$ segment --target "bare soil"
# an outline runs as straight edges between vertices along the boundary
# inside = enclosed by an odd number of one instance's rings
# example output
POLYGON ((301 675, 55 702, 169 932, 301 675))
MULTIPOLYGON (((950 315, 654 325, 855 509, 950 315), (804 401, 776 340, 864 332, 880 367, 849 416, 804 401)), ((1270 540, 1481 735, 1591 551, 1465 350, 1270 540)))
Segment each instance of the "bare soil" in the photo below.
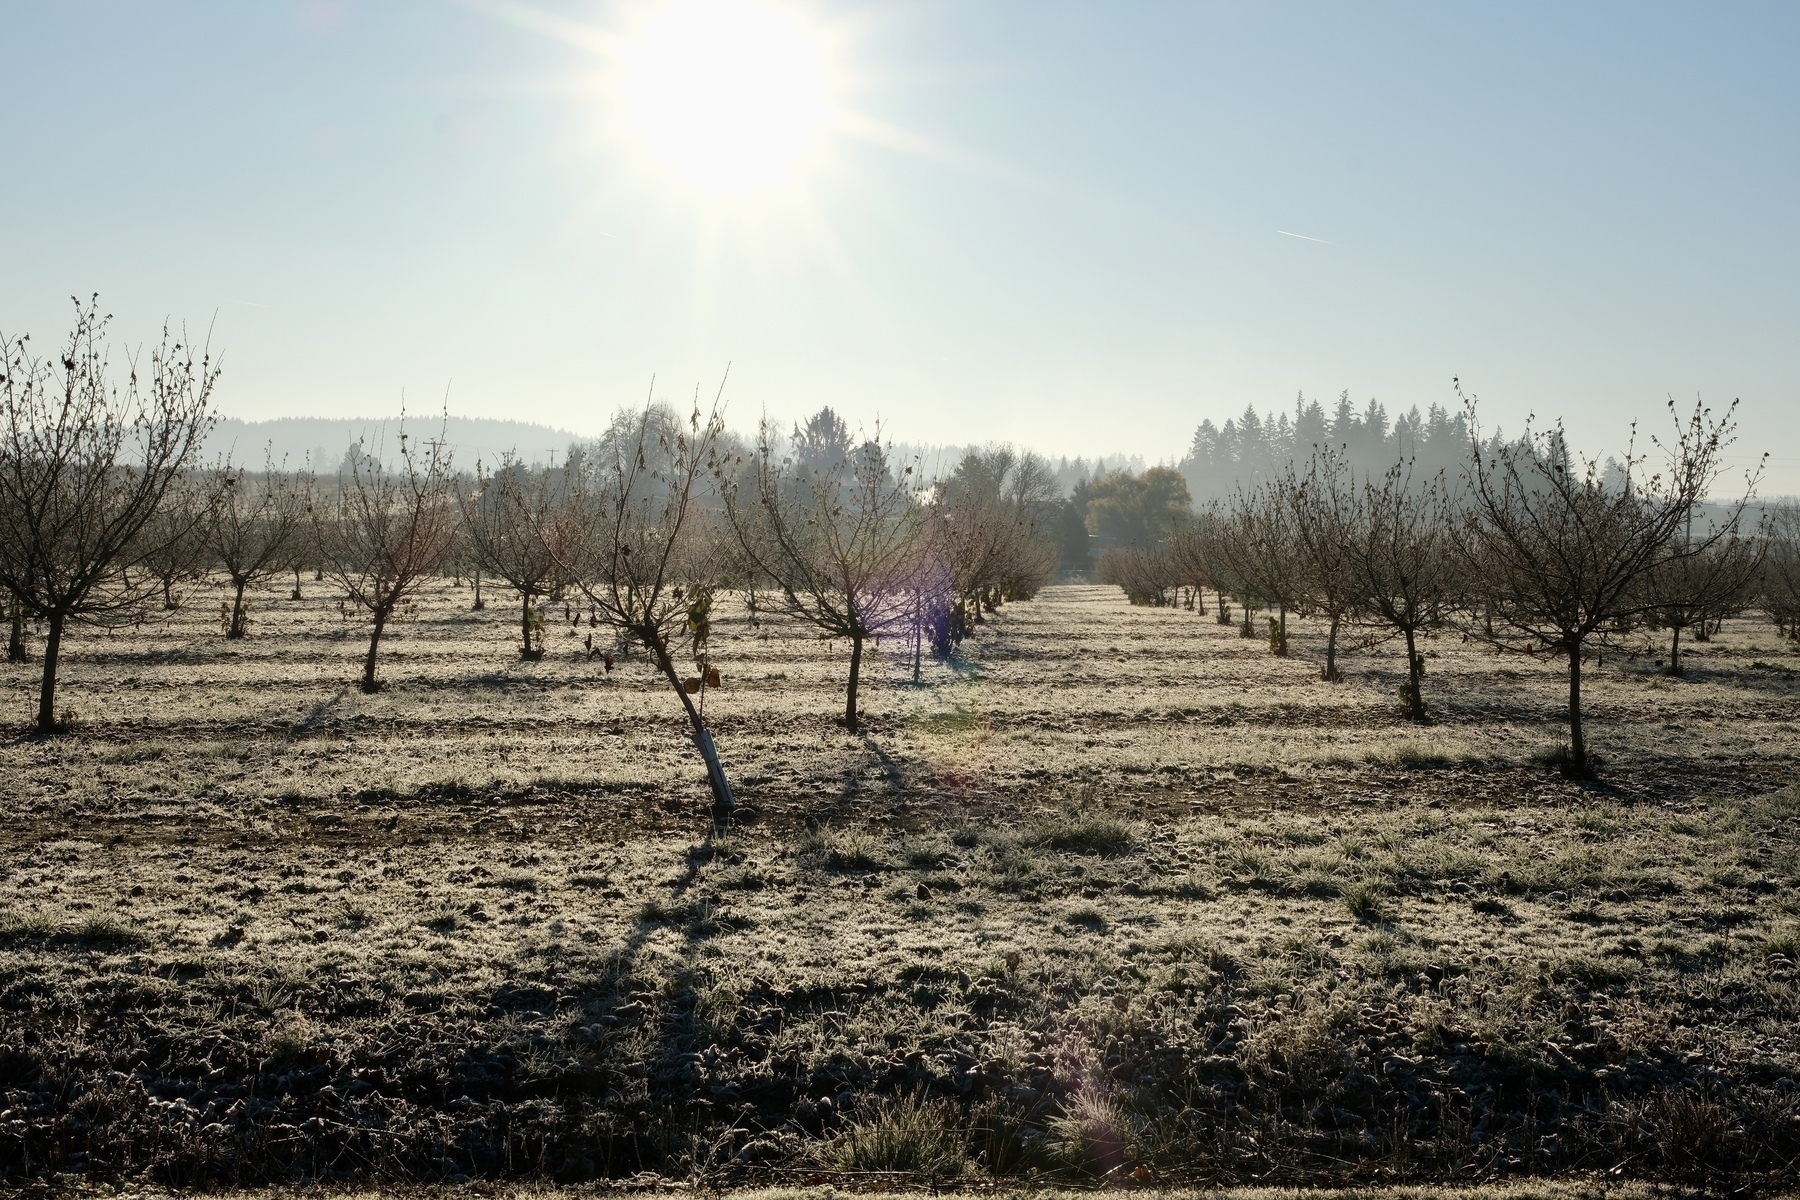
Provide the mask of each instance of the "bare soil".
MULTIPOLYGON (((912 668, 896 645, 874 656, 861 733, 837 725, 848 649, 723 608, 712 647, 724 681, 704 699, 746 814, 729 837, 706 839, 706 786, 675 701, 639 656, 606 667, 585 652, 587 620, 554 604, 544 658, 519 659, 516 602, 470 611, 470 590, 442 582, 384 643, 381 694, 354 688, 366 632, 310 580, 305 601, 259 596, 251 638, 225 641, 204 588, 166 623, 74 637, 62 677, 74 736, 0 742, 0 1180, 210 1184, 628 1179, 866 1183, 1040 1180, 1278 1185, 1610 1177, 1767 1189, 1787 1179, 1800 1152, 1799 793, 1800 653, 1756 619, 1688 648, 1684 677, 1658 674, 1659 644, 1589 665, 1590 738, 1606 762, 1599 782, 1573 783, 1545 764, 1563 734, 1561 664, 1494 654, 1448 631, 1426 641, 1428 726, 1405 722, 1395 694, 1405 672, 1391 644, 1355 649, 1340 684, 1319 681, 1319 631, 1297 621, 1289 658, 1200 612, 1129 607, 1114 589, 1063 584, 993 615, 953 661, 912 668)), ((35 663, 0 675, 16 728, 34 711, 35 663)))

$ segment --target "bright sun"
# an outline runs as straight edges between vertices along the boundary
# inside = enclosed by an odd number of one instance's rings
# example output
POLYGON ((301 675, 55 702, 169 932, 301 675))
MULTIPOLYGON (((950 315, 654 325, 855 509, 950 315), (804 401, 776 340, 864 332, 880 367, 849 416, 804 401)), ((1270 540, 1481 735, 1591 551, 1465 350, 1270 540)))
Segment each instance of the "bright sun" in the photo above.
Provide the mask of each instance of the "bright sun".
POLYGON ((827 117, 826 78, 818 39, 785 12, 759 0, 673 0, 647 22, 625 52, 622 87, 633 130, 654 155, 711 190, 722 192, 752 191, 786 179, 813 145, 827 117))

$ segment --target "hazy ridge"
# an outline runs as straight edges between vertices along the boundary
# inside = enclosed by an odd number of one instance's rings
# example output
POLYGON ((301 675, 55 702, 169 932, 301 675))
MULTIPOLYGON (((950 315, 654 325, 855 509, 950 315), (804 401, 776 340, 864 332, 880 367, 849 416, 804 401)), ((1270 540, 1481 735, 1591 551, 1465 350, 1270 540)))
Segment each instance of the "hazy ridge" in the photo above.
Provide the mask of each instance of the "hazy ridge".
MULTIPOLYGON (((261 465, 267 452, 278 462, 285 458, 290 468, 309 464, 319 473, 335 472, 348 449, 360 439, 366 451, 392 461, 398 457, 402 420, 397 416, 378 418, 284 418, 262 421, 220 418, 206 442, 205 456, 209 461, 223 457, 254 468, 261 465)), ((570 443, 581 439, 574 432, 545 425, 488 418, 408 416, 403 427, 409 438, 446 440, 458 464, 472 468, 477 460, 491 463, 510 450, 528 462, 541 463, 565 453, 570 443)))

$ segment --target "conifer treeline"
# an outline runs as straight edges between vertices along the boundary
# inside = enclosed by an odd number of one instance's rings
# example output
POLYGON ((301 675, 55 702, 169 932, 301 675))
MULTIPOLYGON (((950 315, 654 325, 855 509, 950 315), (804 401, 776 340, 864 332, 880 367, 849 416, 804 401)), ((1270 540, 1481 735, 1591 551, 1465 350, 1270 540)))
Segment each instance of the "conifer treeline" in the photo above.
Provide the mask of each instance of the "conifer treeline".
POLYGON ((1329 413, 1319 401, 1297 396, 1293 414, 1281 413, 1265 418, 1250 404, 1240 416, 1217 427, 1210 419, 1202 421, 1179 468, 1195 501, 1227 496, 1239 487, 1267 483, 1295 464, 1305 464, 1315 447, 1341 449, 1353 472, 1379 475, 1401 461, 1411 460, 1418 478, 1428 478, 1441 469, 1453 477, 1469 456, 1469 427, 1465 414, 1434 404, 1422 415, 1416 406, 1392 420, 1384 406, 1374 398, 1358 413, 1347 390, 1340 394, 1329 413))

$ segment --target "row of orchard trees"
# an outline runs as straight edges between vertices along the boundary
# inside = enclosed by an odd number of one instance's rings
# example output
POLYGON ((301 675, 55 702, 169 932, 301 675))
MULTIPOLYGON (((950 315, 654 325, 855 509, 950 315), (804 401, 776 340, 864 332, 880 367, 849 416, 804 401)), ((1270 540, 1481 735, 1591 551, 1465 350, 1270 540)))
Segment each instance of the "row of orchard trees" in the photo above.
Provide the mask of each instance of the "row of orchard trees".
POLYGON ((1184 589, 1215 591, 1219 622, 1232 622, 1228 597, 1238 602, 1242 635, 1256 637, 1255 615, 1265 609, 1271 652, 1287 654, 1289 614, 1313 616, 1326 624, 1322 678, 1339 681, 1338 655, 1348 644, 1364 648, 1392 639, 1403 643, 1407 675, 1399 694, 1411 719, 1426 720, 1420 636, 1449 625, 1501 649, 1559 657, 1567 663, 1570 774, 1589 775, 1591 764, 1582 722, 1582 671, 1585 660, 1648 630, 1668 635, 1668 671, 1678 673, 1683 632, 1704 638, 1717 622, 1754 604, 1759 596, 1784 629, 1794 630, 1800 612, 1800 514, 1776 509, 1751 528, 1752 474, 1741 498, 1721 509, 1703 504, 1719 476, 1734 422, 1699 407, 1657 444, 1660 464, 1635 451, 1607 470, 1570 452, 1561 428, 1529 429, 1517 442, 1481 441, 1473 400, 1469 399, 1470 457, 1455 478, 1442 471, 1421 480, 1405 462, 1378 476, 1354 471, 1340 450, 1324 446, 1264 484, 1212 503, 1163 543, 1109 550, 1098 565, 1102 580, 1119 584, 1136 604, 1168 604, 1184 589))
POLYGON ((297 599, 304 569, 331 580, 370 627, 361 686, 376 691, 381 636, 428 579, 450 565, 502 582, 520 596, 522 653, 541 655, 544 599, 578 597, 619 644, 643 649, 680 701, 707 769, 717 820, 731 812, 732 796, 704 718, 705 688, 718 677, 707 652, 714 596, 728 589, 743 592, 753 620, 773 611, 851 645, 843 725, 856 731, 864 645, 879 638, 910 640, 915 680, 925 648, 944 654, 1003 601, 1032 596, 1056 571, 1060 514, 1054 481, 1043 460, 1002 447, 968 455, 949 472, 926 483, 919 463, 895 463, 879 441, 857 442, 828 408, 786 440, 766 423, 751 446, 726 431, 718 401, 685 416, 654 402, 617 414, 604 436, 557 467, 533 467, 511 458, 459 474, 442 442, 401 437, 397 463, 359 452, 332 481, 270 463, 260 472, 200 461, 220 368, 208 352, 167 331, 156 349, 118 368, 106 353, 107 320, 92 302, 78 305, 74 332, 55 356, 37 356, 26 338, 6 342, 0 399, 0 586, 11 607, 10 657, 23 661, 25 623, 46 625, 36 729, 59 732, 54 689, 63 639, 71 623, 128 624, 178 604, 182 582, 211 575, 225 582, 224 637, 248 635, 246 593, 292 571, 297 599))

